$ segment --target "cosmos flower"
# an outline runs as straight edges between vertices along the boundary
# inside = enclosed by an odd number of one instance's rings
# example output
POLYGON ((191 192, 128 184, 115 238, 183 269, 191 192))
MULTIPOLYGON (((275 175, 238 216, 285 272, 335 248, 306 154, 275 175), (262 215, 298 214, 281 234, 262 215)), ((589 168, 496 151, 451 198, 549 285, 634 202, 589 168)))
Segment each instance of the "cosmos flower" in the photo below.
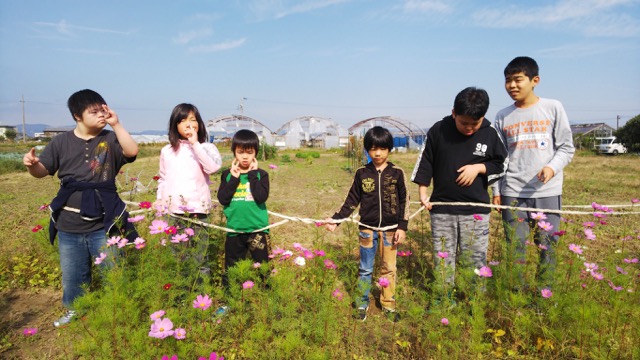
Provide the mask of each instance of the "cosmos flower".
POLYGON ((175 333, 174 331, 174 336, 177 340, 181 340, 186 338, 186 330, 183 328, 176 328, 175 333))
POLYGON ((485 277, 487 278, 492 277, 492 272, 491 268, 487 266, 484 266, 479 269, 474 269, 477 271, 477 275, 481 277, 485 277))
POLYGON ((212 300, 205 294, 204 296, 199 294, 193 302, 193 307, 197 309, 205 310, 209 308, 212 304, 212 300))
POLYGON ((126 220, 130 223, 136 223, 141 221, 145 219, 145 216, 143 215, 135 215, 137 216, 130 217, 126 220))
POLYGON ((107 256, 107 254, 101 252, 99 257, 96 257, 95 261, 93 262, 97 265, 101 264, 106 258, 107 256))
POLYGON ((245 289, 250 289, 254 287, 254 282, 249 280, 247 280, 242 284, 242 288, 245 289))
POLYGON ((583 253, 583 249, 578 245, 572 243, 572 244, 569 245, 569 250, 579 255, 583 253))
POLYGON ((138 204, 140 208, 145 209, 147 209, 151 208, 152 205, 151 202, 147 201, 143 201, 138 204))
POLYGON ((38 333, 38 329, 36 328, 25 328, 23 331, 23 335, 26 336, 32 336, 38 333))
POLYGON ((151 329, 148 335, 151 337, 163 339, 174 334, 173 324, 169 318, 165 318, 161 319, 157 319, 151 326, 151 329))
POLYGON ((443 259, 449 258, 448 257, 448 252, 437 252, 437 256, 443 259))
POLYGON ((541 291, 541 296, 544 298, 548 298, 552 297, 553 294, 551 290, 547 288, 543 288, 541 291))
POLYGON ((446 326, 450 325, 449 324, 449 320, 447 318, 443 318, 440 320, 441 324, 442 324, 446 326))
POLYGON ((163 310, 158 310, 150 315, 151 320, 155 321, 156 320, 160 319, 167 313, 163 310))
POLYGON ((473 217, 475 221, 479 221, 483 220, 483 217, 482 216, 478 214, 474 214, 473 217))
POLYGON ((300 256, 299 256, 294 259, 294 264, 295 264, 299 266, 304 266, 306 265, 306 261, 304 257, 300 256))
POLYGON ((150 231, 150 234, 159 234, 164 232, 168 225, 168 223, 167 222, 162 220, 157 219, 152 221, 152 223, 149 227, 150 231))
POLYGON ((537 225, 539 225, 537 226, 543 230, 548 232, 553 230, 553 226, 551 223, 543 221, 539 221, 537 225))
POLYGON ((531 213, 531 218, 535 220, 546 220, 547 218, 547 216, 542 212, 535 212, 531 213))
POLYGON ((343 299, 343 295, 337 287, 332 293, 332 296, 341 301, 343 299))
POLYGON ((377 282, 378 285, 383 288, 387 288, 390 284, 390 282, 387 278, 381 277, 380 277, 377 282))

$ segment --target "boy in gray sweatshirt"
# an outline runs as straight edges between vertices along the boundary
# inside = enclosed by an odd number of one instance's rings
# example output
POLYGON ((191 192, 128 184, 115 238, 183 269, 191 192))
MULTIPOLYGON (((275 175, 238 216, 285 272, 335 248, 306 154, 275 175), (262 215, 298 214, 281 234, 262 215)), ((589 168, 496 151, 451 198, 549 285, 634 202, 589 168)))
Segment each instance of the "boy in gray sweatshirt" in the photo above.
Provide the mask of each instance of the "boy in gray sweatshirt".
MULTIPOLYGON (((516 57, 506 67, 504 71, 506 91, 513 100, 513 104, 499 111, 496 116, 494 126, 507 147, 509 155, 509 163, 506 174, 501 180, 492 186, 494 204, 502 204, 521 207, 556 210, 561 210, 563 175, 563 169, 572 159, 575 151, 569 121, 562 104, 556 100, 541 98, 534 93, 534 89, 540 82, 539 69, 535 60, 529 57, 516 57)), ((540 266, 538 270, 538 277, 544 286, 551 287, 556 262, 554 246, 557 244, 560 221, 560 214, 554 213, 538 214, 534 212, 506 210, 502 212, 503 221, 508 242, 516 240, 516 263, 514 267, 521 278, 525 262, 526 244, 530 231, 535 231, 534 242, 540 249, 540 266)))

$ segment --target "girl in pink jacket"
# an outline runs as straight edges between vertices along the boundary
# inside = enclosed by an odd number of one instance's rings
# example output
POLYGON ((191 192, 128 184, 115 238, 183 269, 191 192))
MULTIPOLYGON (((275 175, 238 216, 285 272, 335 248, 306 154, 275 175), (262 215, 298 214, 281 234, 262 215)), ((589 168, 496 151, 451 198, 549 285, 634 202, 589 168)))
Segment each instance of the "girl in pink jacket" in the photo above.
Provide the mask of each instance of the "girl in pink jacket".
MULTIPOLYGON (((207 142, 208 136, 205 125, 196 106, 189 104, 183 103, 178 105, 173 109, 169 123, 169 138, 170 144, 161 149, 156 207, 163 206, 169 213, 202 220, 207 218, 212 206, 209 175, 213 174, 221 167, 222 161, 220 153, 214 144, 207 142)), ((196 252, 193 257, 196 261, 201 272, 208 275, 209 271, 207 253, 209 238, 206 229, 186 221, 178 221, 179 231, 188 228, 193 230, 193 236, 187 241, 196 252)), ((186 230, 187 236, 192 232, 186 230)), ((177 237, 178 240, 186 237, 177 237)))

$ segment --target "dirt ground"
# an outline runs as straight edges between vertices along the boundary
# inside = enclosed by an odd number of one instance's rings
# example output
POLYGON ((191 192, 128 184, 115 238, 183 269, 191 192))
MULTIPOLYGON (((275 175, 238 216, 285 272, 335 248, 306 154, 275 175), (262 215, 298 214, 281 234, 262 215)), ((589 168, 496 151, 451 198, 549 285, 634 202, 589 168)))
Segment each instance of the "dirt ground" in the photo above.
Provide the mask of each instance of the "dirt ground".
POLYGON ((44 289, 33 290, 17 289, 11 289, 0 293, 0 359, 57 359, 64 358, 64 354, 59 353, 61 350, 60 346, 56 346, 56 340, 64 329, 56 329, 53 325, 53 321, 63 313, 61 302, 62 290, 44 289), (23 331, 27 328, 37 328, 37 334, 32 336, 24 336, 23 331))

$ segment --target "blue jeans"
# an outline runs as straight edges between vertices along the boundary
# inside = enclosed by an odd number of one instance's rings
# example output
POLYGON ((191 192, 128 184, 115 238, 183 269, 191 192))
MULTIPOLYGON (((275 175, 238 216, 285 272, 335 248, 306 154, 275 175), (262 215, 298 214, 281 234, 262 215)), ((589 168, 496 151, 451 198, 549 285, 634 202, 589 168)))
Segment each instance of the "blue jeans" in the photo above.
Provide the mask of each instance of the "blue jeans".
POLYGON ((359 235, 360 245, 360 257, 358 287, 362 293, 362 297, 356 300, 356 307, 363 308, 368 306, 375 258, 377 251, 379 253, 381 264, 381 276, 389 280, 389 285, 381 289, 380 303, 384 309, 395 310, 395 302, 396 266, 397 245, 392 244, 395 231, 379 232, 365 229, 360 231, 359 235), (382 242, 378 241, 382 236, 382 242))
POLYGON ((60 231, 58 233, 58 242, 62 275, 63 295, 63 304, 67 309, 72 309, 73 301, 78 297, 82 295, 84 291, 82 286, 90 284, 92 279, 91 274, 92 266, 96 258, 100 256, 100 251, 108 254, 101 266, 107 266, 113 262, 113 257, 116 251, 106 251, 106 241, 107 237, 104 228, 96 231, 88 233, 71 233, 60 231))

